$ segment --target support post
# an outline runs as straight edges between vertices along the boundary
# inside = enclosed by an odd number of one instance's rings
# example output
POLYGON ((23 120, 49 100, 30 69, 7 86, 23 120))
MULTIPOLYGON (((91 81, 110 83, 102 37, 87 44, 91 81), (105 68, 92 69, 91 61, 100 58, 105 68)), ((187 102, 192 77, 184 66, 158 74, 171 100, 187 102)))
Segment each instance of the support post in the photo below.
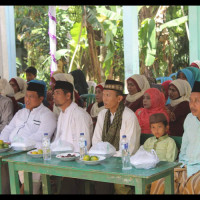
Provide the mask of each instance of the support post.
POLYGON ((0 66, 0 75, 2 78, 6 78, 8 80, 12 79, 11 78, 16 76, 16 48, 15 31, 14 12, 14 6, 0 6, 0 61, 1 59, 0 66))
MULTIPOLYGON (((123 22, 124 42, 124 54, 125 74, 125 86, 126 84, 126 80, 131 76, 134 74, 138 74, 140 73, 139 68, 139 51, 138 32, 138 16, 137 6, 123 6, 123 22)), ((127 94, 127 87, 125 87, 126 92, 127 94)))
POLYGON ((200 25, 199 27, 200 21, 200 6, 189 6, 189 31, 190 35, 189 44, 189 64, 196 60, 200 60, 200 25))

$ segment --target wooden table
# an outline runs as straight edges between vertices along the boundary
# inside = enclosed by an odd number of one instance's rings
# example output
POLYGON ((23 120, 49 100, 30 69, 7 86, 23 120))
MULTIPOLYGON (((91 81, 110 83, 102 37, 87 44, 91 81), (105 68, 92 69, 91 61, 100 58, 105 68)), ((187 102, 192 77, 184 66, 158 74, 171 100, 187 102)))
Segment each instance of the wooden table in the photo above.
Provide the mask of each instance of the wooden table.
POLYGON ((0 194, 2 194, 2 177, 1 170, 3 162, 2 159, 10 156, 18 154, 24 152, 22 151, 15 151, 12 149, 8 150, 10 151, 2 152, 0 154, 0 194))
POLYGON ((174 194, 174 168, 180 165, 179 163, 175 162, 168 162, 162 161, 154 168, 148 170, 132 168, 131 170, 123 171, 122 169, 121 158, 113 157, 107 159, 100 164, 99 165, 91 166, 80 163, 80 161, 62 161, 57 158, 53 157, 50 161, 45 161, 41 158, 33 158, 25 153, 19 155, 13 156, 3 159, 3 161, 8 162, 9 168, 11 191, 12 194, 19 194, 20 191, 19 184, 18 170, 24 170, 24 186, 25 186, 24 190, 25 194, 32 193, 32 173, 29 172, 42 173, 42 178, 43 194, 50 194, 49 174, 50 175, 75 178, 89 180, 121 184, 130 185, 135 186, 135 194, 145 194, 145 186, 150 183, 161 178, 165 177, 165 194, 174 194))

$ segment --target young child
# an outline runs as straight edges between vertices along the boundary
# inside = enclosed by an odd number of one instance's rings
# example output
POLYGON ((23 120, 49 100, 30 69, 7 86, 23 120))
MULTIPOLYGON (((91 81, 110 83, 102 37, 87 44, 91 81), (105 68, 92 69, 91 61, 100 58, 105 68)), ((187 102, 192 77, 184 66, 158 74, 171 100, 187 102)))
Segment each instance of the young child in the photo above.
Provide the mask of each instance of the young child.
MULTIPOLYGON (((151 132, 154 136, 151 137, 146 140, 143 146, 146 151, 151 151, 149 150, 154 149, 160 161, 164 161, 173 162, 175 161, 177 157, 178 151, 175 141, 170 137, 169 137, 167 133, 169 129, 169 123, 164 113, 155 113, 157 114, 152 114, 149 119, 151 132)), ((163 178, 156 181, 154 181, 151 185, 147 185, 146 191, 147 195, 148 193, 152 194, 152 191, 154 191, 160 183, 164 183, 163 178)))
POLYGON ((28 82, 35 79, 37 75, 37 69, 34 67, 28 67, 25 72, 26 72, 26 76, 27 82, 28 82))
POLYGON ((144 144, 143 146, 146 151, 151 151, 149 150, 153 149, 155 150, 160 161, 166 161, 173 162, 175 161, 177 157, 178 151, 175 141, 170 137, 169 137, 167 133, 169 129, 169 125, 166 117, 165 114, 161 113, 155 113, 157 114, 152 114, 149 119, 151 132, 154 136, 147 139, 144 144))

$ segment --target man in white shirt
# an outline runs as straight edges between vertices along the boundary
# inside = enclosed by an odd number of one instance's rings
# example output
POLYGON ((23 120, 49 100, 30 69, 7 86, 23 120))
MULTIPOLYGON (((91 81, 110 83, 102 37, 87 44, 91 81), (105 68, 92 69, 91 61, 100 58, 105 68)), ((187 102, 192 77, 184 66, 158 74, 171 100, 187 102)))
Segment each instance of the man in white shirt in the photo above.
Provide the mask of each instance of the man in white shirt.
POLYGON ((80 133, 84 133, 87 140, 87 148, 89 149, 91 145, 92 131, 93 129, 92 120, 89 114, 83 109, 73 102, 73 86, 70 82, 64 81, 56 81, 55 90, 54 89, 53 99, 56 106, 60 107, 62 111, 61 111, 59 116, 58 119, 57 129, 54 140, 53 141, 51 145, 52 146, 59 140, 64 140, 72 144, 75 152, 79 152, 79 143, 78 145, 80 133))
MULTIPOLYGON (((53 98, 55 105, 61 108, 61 111, 58 118, 58 122, 56 134, 51 146, 52 147, 58 144, 58 140, 61 144, 63 142, 61 141, 66 141, 72 144, 74 149, 74 152, 78 152, 80 151, 79 146, 79 139, 80 133, 84 133, 87 140, 87 147, 88 151, 91 145, 91 141, 93 129, 93 124, 92 120, 90 116, 84 109, 80 107, 75 103, 73 101, 74 88, 72 84, 70 82, 64 81, 56 81, 53 97, 53 98)), ((62 186, 66 185, 66 187, 68 188, 64 188, 64 193, 67 194, 66 190, 70 187, 72 188, 68 191, 72 194, 76 192, 79 188, 78 184, 82 180, 65 178, 62 184, 62 186), (67 182, 69 182, 67 185, 63 183, 67 182)))
MULTIPOLYGON (((11 142, 11 143, 19 137, 24 139, 24 141, 30 140, 34 142, 36 148, 41 148, 42 144, 42 140, 44 133, 48 133, 48 136, 51 138, 56 128, 56 118, 53 112, 48 109, 48 108, 44 106, 42 102, 44 98, 44 85, 37 83, 30 82, 28 85, 25 98, 25 108, 18 111, 10 122, 3 130, 0 135, 0 139, 4 141, 11 142)), ((34 172, 33 177, 33 193, 38 195, 40 184, 40 174, 35 174, 34 172)), ((20 180, 23 184, 24 180, 23 179, 23 172, 19 172, 20 180)))
MULTIPOLYGON (((116 156, 121 156, 120 146, 120 142, 122 138, 122 135, 126 135, 129 143, 129 151, 131 155, 135 153, 138 149, 140 145, 140 141, 141 129, 138 122, 137 118, 134 112, 129 108, 124 106, 123 99, 123 95, 124 85, 122 82, 111 80, 106 80, 103 93, 103 100, 105 109, 101 111, 98 115, 97 121, 92 140, 92 145, 102 141, 111 143, 115 147, 117 151, 116 156)), ((105 194, 111 192, 111 184, 107 184, 105 187, 105 183, 98 182, 95 187, 96 193, 101 194, 105 194), (104 189, 107 188, 107 190, 104 189)))

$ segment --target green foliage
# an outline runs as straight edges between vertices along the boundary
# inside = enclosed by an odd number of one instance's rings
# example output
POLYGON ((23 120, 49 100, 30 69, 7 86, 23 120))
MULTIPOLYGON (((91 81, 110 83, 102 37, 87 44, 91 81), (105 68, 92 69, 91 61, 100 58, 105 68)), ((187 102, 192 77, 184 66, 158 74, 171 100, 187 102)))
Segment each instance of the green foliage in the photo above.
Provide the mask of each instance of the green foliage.
POLYGON ((155 22, 154 19, 151 19, 147 18, 141 23, 141 27, 138 34, 139 44, 140 49, 140 53, 141 53, 144 55, 145 59, 145 64, 146 66, 150 66, 154 63, 156 52, 156 47, 157 43, 156 36, 155 22))
MULTIPOLYGON (((101 31, 101 36, 105 35, 105 41, 100 38, 95 40, 98 50, 100 46, 106 47, 106 55, 103 64, 103 68, 106 78, 109 74, 112 67, 114 78, 124 81, 124 61, 123 26, 122 6, 70 6, 67 10, 56 8, 56 18, 57 22, 56 29, 57 45, 56 60, 63 59, 69 64, 76 49, 81 28, 81 21, 86 8, 86 19, 92 26, 96 32, 101 31)), ((139 26, 138 34, 139 38, 139 51, 140 59, 146 66, 150 67, 157 65, 158 67, 154 73, 157 76, 164 76, 168 75, 168 70, 169 64, 166 58, 171 58, 173 65, 172 72, 176 72, 179 68, 187 66, 189 62, 189 44, 184 23, 188 21, 188 6, 184 6, 185 17, 181 10, 181 6, 168 6, 166 17, 166 22, 159 27, 158 31, 162 32, 167 29, 168 35, 165 43, 162 43, 156 35, 155 16, 155 12, 158 6, 145 6, 152 9, 152 16, 143 20, 139 26)), ((24 72, 25 68, 24 62, 26 62, 26 66, 33 66, 37 68, 38 72, 38 79, 44 80, 48 86, 50 77, 50 68, 51 58, 49 54, 49 40, 48 29, 49 27, 48 6, 15 6, 16 38, 16 43, 19 47, 23 45, 29 55, 22 54, 25 58, 17 57, 17 70, 21 77, 25 78, 24 72)), ((77 52, 72 66, 72 70, 79 68, 86 72, 88 71, 88 64, 90 61, 88 49, 87 32, 85 27, 83 27, 77 52)), ((143 6, 138 6, 138 14, 139 12, 143 6)), ((66 64, 65 69, 70 68, 66 64)))
MULTIPOLYGON (((49 71, 50 63, 45 61, 49 59, 49 38, 48 31, 49 27, 48 6, 15 6, 15 13, 16 29, 17 37, 15 37, 24 42, 24 45, 28 51, 27 63, 27 67, 32 66, 36 67, 38 71, 38 75, 37 78, 44 80, 49 85, 50 75, 49 71)), ((57 49, 66 49, 69 42, 69 38, 65 36, 67 35, 74 23, 69 20, 67 11, 62 10, 58 8, 56 14, 57 26, 56 24, 57 49)))

